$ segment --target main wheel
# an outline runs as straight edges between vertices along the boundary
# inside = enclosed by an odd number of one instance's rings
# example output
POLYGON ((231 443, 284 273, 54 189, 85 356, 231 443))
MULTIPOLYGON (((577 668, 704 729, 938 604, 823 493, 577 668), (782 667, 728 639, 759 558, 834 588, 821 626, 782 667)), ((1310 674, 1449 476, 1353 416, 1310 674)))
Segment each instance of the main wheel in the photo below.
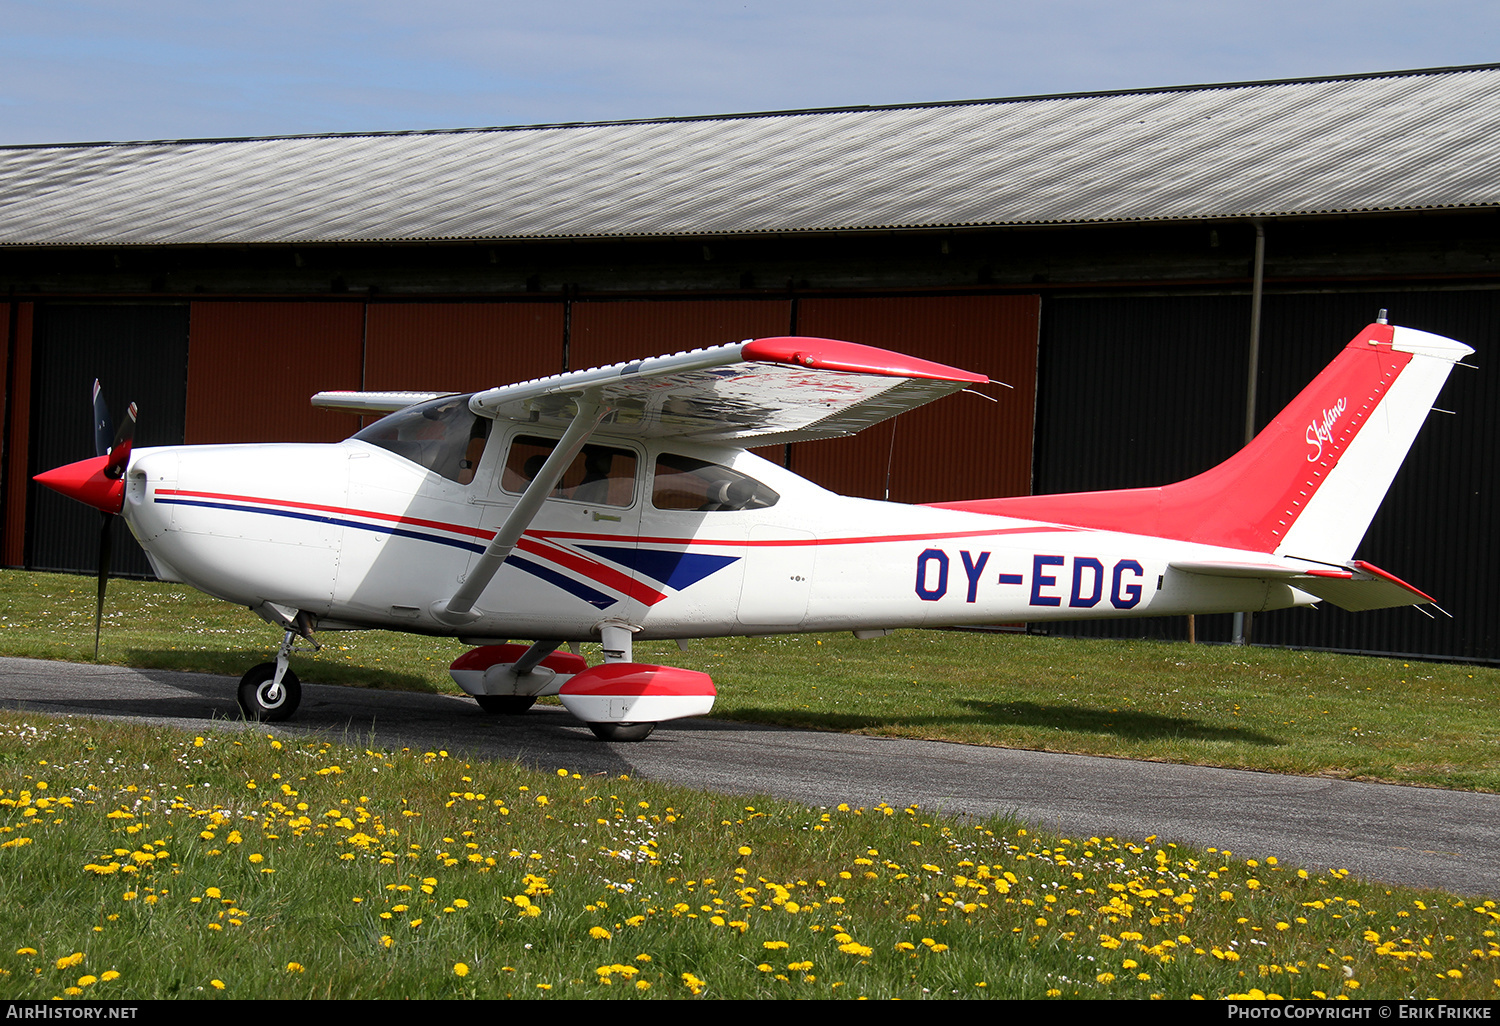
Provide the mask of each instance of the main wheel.
POLYGON ((274 679, 276 667, 275 663, 263 663, 252 668, 242 677, 238 691, 238 702, 246 719, 264 722, 275 722, 287 720, 298 707, 301 694, 300 681, 292 671, 288 670, 283 677, 278 697, 273 701, 267 697, 274 679))
POLYGON ((598 739, 605 741, 622 742, 637 742, 646 739, 657 725, 653 722, 645 723, 590 722, 588 726, 598 739))
POLYGON ((512 695, 479 695, 472 696, 483 711, 490 714, 509 715, 518 715, 526 712, 536 703, 536 696, 512 695))

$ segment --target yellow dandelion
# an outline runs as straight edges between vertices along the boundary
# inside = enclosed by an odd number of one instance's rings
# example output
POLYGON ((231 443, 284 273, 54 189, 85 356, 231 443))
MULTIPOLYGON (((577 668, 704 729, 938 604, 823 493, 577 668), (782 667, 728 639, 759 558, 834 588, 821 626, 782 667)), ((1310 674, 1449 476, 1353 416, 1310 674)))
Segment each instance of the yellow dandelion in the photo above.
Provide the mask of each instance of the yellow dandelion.
POLYGON ((461 977, 466 977, 470 972, 469 967, 464 963, 460 962, 453 965, 453 971, 456 976, 461 977))
POLYGON ((225 985, 223 981, 217 978, 210 981, 210 985, 217 990, 225 990, 225 985))
POLYGON ((300 973, 304 972, 304 967, 299 963, 294 961, 288 963, 285 970, 290 973, 300 973))

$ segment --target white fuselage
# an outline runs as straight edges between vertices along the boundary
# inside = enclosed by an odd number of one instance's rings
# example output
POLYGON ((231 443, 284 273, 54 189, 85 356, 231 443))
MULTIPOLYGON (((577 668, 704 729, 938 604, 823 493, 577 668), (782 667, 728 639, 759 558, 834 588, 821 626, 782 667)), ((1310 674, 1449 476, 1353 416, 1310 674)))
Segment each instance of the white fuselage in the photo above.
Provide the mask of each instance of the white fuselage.
POLYGON ((1001 623, 1272 609, 1317 601, 1287 584, 1170 571, 1168 561, 1266 558, 1232 549, 966 512, 840 497, 744 450, 601 436, 592 440, 638 453, 633 497, 605 504, 551 497, 474 607, 479 618, 459 629, 436 620, 430 609, 454 593, 516 502, 499 473, 513 438, 536 430, 501 420, 468 484, 457 483, 370 443, 199 446, 139 450, 130 464, 123 514, 162 579, 183 581, 212 595, 260 610, 304 611, 327 626, 374 627, 476 638, 590 639, 605 622, 639 627, 639 639, 1001 623), (657 509, 653 502, 653 469, 662 451, 732 468, 775 491, 775 503, 755 509, 657 509))

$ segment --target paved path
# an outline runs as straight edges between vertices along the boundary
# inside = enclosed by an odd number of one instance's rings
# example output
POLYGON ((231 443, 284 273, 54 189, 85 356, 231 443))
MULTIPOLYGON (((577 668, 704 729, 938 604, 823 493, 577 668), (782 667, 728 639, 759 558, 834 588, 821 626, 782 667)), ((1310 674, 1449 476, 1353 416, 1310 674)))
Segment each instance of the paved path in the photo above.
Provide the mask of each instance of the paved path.
MULTIPOLYGON (((891 803, 979 815, 1003 814, 1072 835, 1108 834, 1138 839, 1149 835, 1317 868, 1344 867, 1370 879, 1449 890, 1472 897, 1500 897, 1500 796, 1482 794, 817 732, 695 719, 663 725, 643 744, 604 744, 561 708, 540 707, 521 717, 488 717, 467 699, 416 693, 304 685, 302 708, 281 730, 346 737, 354 742, 471 752, 482 757, 516 759, 546 769, 617 773, 725 792, 772 795, 815 805, 891 803)), ((0 706, 53 713, 125 717, 192 730, 238 723, 235 679, 210 675, 0 658, 0 706)))

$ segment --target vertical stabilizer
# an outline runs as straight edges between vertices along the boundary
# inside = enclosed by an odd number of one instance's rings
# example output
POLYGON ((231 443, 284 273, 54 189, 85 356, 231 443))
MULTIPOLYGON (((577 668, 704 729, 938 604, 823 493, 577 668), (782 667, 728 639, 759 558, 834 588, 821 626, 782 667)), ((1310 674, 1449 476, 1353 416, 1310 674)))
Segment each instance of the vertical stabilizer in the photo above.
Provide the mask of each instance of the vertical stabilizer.
POLYGON ((935 504, 943 507, 1197 542, 1340 564, 1351 558, 1453 366, 1473 350, 1457 342, 1422 331, 1377 323, 1368 326, 1247 446, 1219 466, 1187 480, 1155 488, 1034 496, 935 504))
POLYGON ((1349 394, 1324 393, 1325 410, 1308 421, 1303 433, 1307 471, 1297 501, 1288 501, 1277 524, 1276 554, 1343 563, 1353 555, 1456 362, 1473 352, 1469 347, 1435 334, 1397 326, 1372 325, 1344 351, 1363 346, 1373 353, 1382 368, 1382 377, 1361 395, 1359 378, 1348 382, 1349 394), (1383 328, 1390 333, 1389 341, 1372 337, 1371 333, 1383 328))

